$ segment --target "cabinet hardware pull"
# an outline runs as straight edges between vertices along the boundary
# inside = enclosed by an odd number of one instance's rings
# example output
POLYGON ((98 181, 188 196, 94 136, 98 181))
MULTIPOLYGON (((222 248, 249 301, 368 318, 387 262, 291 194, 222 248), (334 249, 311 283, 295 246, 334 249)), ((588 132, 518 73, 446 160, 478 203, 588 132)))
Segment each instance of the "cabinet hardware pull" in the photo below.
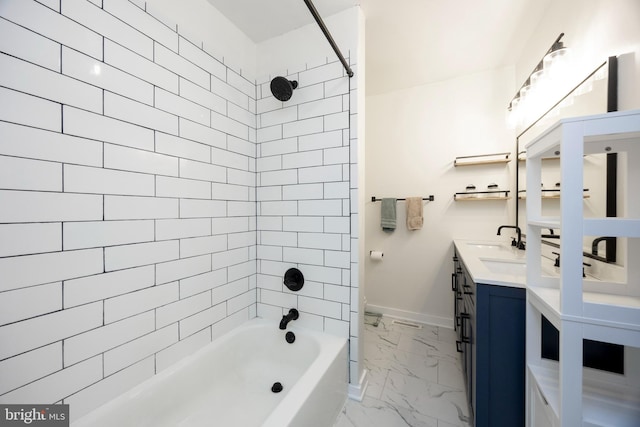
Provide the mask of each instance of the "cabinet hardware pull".
POLYGON ((468 313, 461 313, 460 316, 462 321, 461 328, 461 342, 464 343, 470 343, 470 337, 466 336, 465 320, 471 319, 470 318, 470 314, 468 313))

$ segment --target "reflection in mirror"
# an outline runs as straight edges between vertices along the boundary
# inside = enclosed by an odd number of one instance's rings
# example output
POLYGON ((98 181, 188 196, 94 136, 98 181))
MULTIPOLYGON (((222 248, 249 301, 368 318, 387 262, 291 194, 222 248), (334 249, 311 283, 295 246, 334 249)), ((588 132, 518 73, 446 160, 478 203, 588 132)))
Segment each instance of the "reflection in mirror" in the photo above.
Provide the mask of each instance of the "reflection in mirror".
MULTIPOLYGON (((617 57, 612 57, 595 69, 577 86, 549 110, 525 129, 520 132, 517 138, 517 146, 518 160, 516 168, 516 188, 517 192, 516 213, 516 224, 526 224, 526 193, 525 146, 558 121, 565 118, 604 113, 617 110, 617 57)), ((616 179, 617 158, 615 154, 598 153, 586 155, 584 159, 584 217, 603 218, 609 216, 616 216, 616 179)), ((542 212, 543 216, 559 216, 561 187, 560 176, 560 160, 556 158, 543 159, 543 172, 541 185, 543 197, 542 212)), ((584 256, 611 263, 616 261, 616 241, 614 237, 597 236, 584 239, 584 256), (603 237, 597 243, 597 249, 593 250, 593 239, 603 237)), ((559 230, 548 230, 543 236, 543 242, 549 245, 558 247, 559 230)))

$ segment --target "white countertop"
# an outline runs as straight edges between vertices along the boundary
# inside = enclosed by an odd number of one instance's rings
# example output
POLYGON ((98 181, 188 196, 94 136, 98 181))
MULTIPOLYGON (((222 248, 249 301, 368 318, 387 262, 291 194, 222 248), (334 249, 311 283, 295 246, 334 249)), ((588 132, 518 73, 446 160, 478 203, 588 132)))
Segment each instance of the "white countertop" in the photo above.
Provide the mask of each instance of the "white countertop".
POLYGON ((466 240, 457 239, 453 241, 458 255, 463 262, 472 278, 475 283, 479 283, 522 288, 526 288, 526 266, 526 251, 518 249, 503 241, 466 240), (489 265, 494 264, 498 265, 502 263, 512 263, 517 264, 516 267, 522 266, 521 270, 518 274, 513 273, 494 271, 499 269, 490 270, 489 265))

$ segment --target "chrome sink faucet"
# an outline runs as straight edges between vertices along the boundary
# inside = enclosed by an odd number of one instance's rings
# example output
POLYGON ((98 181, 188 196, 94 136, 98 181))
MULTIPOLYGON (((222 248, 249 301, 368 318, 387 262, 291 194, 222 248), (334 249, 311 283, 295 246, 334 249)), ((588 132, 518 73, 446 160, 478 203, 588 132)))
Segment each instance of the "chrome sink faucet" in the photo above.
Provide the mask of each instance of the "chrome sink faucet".
POLYGON ((501 235, 501 232, 503 228, 512 228, 516 230, 517 234, 517 242, 515 238, 512 241, 511 246, 513 246, 521 250, 525 250, 525 243, 522 241, 521 236, 521 230, 518 226, 502 225, 498 227, 497 234, 497 235, 501 235))

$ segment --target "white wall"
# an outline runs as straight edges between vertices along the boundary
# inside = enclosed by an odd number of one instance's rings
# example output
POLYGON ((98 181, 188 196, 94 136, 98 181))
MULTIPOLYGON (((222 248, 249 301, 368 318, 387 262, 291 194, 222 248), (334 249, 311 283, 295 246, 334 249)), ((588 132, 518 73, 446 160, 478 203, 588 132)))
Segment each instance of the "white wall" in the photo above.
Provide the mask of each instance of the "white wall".
POLYGON ((358 240, 358 122, 363 120, 357 108, 360 87, 365 83, 358 71, 358 35, 361 15, 357 7, 326 18, 329 29, 340 28, 334 36, 341 49, 356 72, 353 78, 347 77, 346 72, 315 23, 259 44, 259 70, 257 111, 258 121, 257 197, 258 205, 258 316, 279 319, 291 308, 298 308, 301 316, 296 322, 315 329, 350 338, 351 383, 358 384, 360 368, 358 341, 361 313, 359 309, 358 240), (284 75, 300 84, 289 101, 281 103, 272 96, 269 86, 272 77, 279 74, 284 75), (305 277, 305 286, 294 294, 283 286, 282 278, 286 270, 292 267, 299 268, 305 277))
POLYGON ((190 354, 224 332, 256 315, 255 223, 256 86, 133 3, 123 0, 98 1, 74 0, 53 1, 2 0, 0 8, 0 278, 0 403, 69 403, 74 419, 190 354))
MULTIPOLYGON (((290 32, 258 44, 258 51, 257 68, 261 71, 258 80, 265 81, 277 75, 286 75, 327 63, 336 61, 337 57, 317 24, 315 22, 290 32)), ((363 38, 358 36, 358 16, 361 12, 358 6, 333 15, 322 18, 344 57, 356 58, 358 45, 363 38)))
POLYGON ((211 55, 250 81, 254 81, 256 77, 257 45, 206 0, 131 0, 142 8, 172 28, 177 28, 181 35, 187 38, 211 55))
POLYGON ((451 325, 453 302, 450 287, 452 240, 456 238, 494 239, 498 225, 511 223, 514 209, 511 201, 454 202, 453 195, 472 183, 480 190, 492 182, 513 190, 512 175, 513 164, 495 166, 453 167, 455 156, 461 156, 514 151, 514 132, 506 129, 504 109, 508 102, 513 84, 513 68, 503 68, 438 83, 367 97, 366 196, 366 255, 371 250, 382 250, 385 254, 382 263, 365 258, 365 278, 368 309, 442 325, 451 325), (407 231, 404 202, 398 202, 398 227, 394 233, 383 232, 380 227, 380 202, 370 203, 370 196, 403 198, 407 196, 426 196, 434 194, 436 201, 424 204, 424 228, 418 231, 407 231))

